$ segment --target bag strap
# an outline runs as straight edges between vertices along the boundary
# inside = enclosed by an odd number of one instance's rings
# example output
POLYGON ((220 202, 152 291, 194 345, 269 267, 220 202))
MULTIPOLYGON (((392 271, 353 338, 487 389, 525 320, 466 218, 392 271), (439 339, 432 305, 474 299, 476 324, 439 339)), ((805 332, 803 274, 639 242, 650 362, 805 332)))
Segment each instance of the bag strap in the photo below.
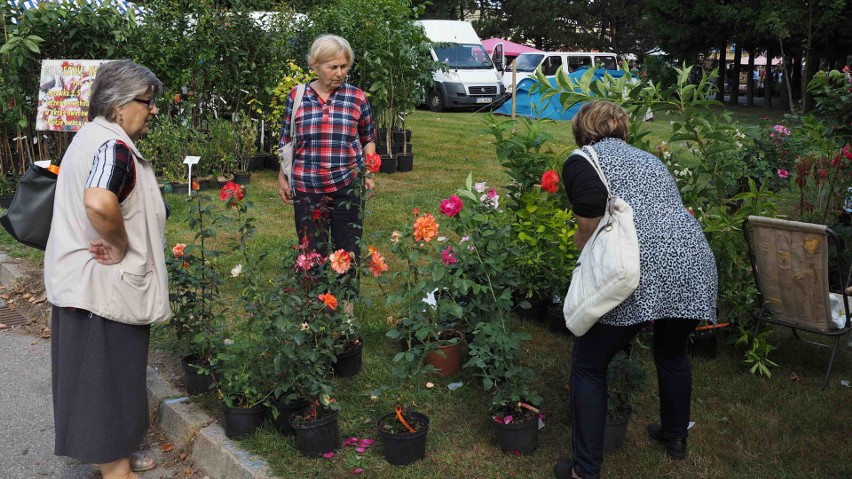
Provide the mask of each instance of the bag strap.
POLYGON ((295 142, 296 134, 296 130, 295 121, 297 112, 299 109, 305 92, 306 86, 305 84, 298 84, 296 91, 296 96, 294 100, 290 121, 290 125, 291 141, 295 142))
POLYGON ((593 167, 606 188, 608 193, 608 199, 612 199, 612 193, 608 182, 599 163, 599 159, 597 153, 591 145, 587 145, 580 149, 573 150, 572 155, 577 155, 586 159, 593 167), (585 153, 587 148, 590 154, 585 153))

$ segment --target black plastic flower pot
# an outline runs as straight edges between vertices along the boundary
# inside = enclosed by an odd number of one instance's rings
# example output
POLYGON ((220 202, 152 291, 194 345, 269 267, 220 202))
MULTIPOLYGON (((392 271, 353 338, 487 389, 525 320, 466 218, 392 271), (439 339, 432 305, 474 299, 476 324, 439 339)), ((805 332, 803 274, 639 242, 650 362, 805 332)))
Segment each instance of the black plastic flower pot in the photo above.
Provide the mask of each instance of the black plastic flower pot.
POLYGON ((304 421, 298 421, 291 419, 291 425, 295 432, 296 444, 297 450, 303 455, 309 457, 318 457, 328 452, 334 451, 338 448, 340 443, 339 436, 338 413, 335 411, 328 415, 316 420, 304 421))
POLYGON ((263 165, 266 170, 278 170, 280 167, 278 156, 273 154, 266 154, 263 158, 263 165))
POLYGON ((172 193, 179 195, 187 195, 189 190, 189 184, 184 182, 178 182, 172 181, 172 193))
POLYGON ((301 411, 310 405, 307 400, 302 399, 291 403, 287 403, 276 401, 272 401, 272 406, 277 409, 279 413, 277 417, 273 419, 273 427, 281 434, 287 436, 293 436, 295 432, 291 424, 290 418, 293 414, 301 411))
POLYGON ((248 185, 250 181, 251 177, 251 172, 243 171, 238 171, 233 173, 233 182, 239 185, 248 185))
POLYGON ((213 377, 209 374, 201 374, 198 370, 198 365, 209 369, 209 366, 203 366, 199 360, 198 355, 189 355, 181 359, 181 363, 184 373, 184 383, 188 394, 193 396, 205 393, 209 391, 213 383, 213 377))
POLYGON ((717 355, 717 342, 718 332, 714 329, 697 331, 690 336, 690 340, 688 344, 688 349, 691 355, 694 357, 706 359, 715 359, 717 355))
POLYGON ((363 341, 359 339, 354 347, 347 349, 336 355, 336 361, 333 365, 333 370, 336 377, 343 377, 345 378, 357 376, 363 369, 363 360, 362 356, 363 348, 363 341))
POLYGON ((267 411, 265 406, 261 404, 250 408, 230 408, 223 405, 224 423, 224 428, 226 436, 232 439, 241 437, 252 434, 262 423, 265 417, 267 411))
POLYGON ((543 299, 534 297, 529 299, 521 298, 516 299, 515 306, 513 310, 514 314, 520 319, 530 321, 544 321, 547 316, 547 309, 550 301, 543 299), (529 303, 529 308, 523 307, 524 302, 529 303))
POLYGON ((563 311, 563 304, 559 303, 560 304, 549 304, 547 311, 547 318, 548 330, 553 333, 562 334, 568 336, 572 335, 570 331, 566 326, 563 311))
POLYGON ((384 455, 389 464, 396 465, 407 465, 426 457, 426 445, 430 422, 428 416, 417 412, 412 412, 405 415, 426 425, 412 433, 408 432, 400 434, 394 434, 384 429, 382 425, 388 421, 395 421, 395 414, 391 413, 381 417, 377 422, 377 427, 378 433, 383 442, 384 455))
POLYGON ((397 170, 399 172, 409 172, 413 170, 414 155, 410 152, 407 154, 403 154, 401 153, 397 155, 397 163, 398 161, 397 170))
POLYGON ((605 452, 618 450, 624 446, 628 424, 632 413, 625 413, 627 414, 613 418, 607 416, 604 433, 604 446, 603 448, 605 452))
POLYGON ((396 156, 382 155, 381 158, 381 163, 380 172, 389 174, 396 173, 398 166, 398 162, 396 156))
POLYGON ((527 421, 505 424, 501 422, 497 422, 491 419, 500 449, 504 452, 526 454, 530 454, 537 448, 539 428, 539 422, 537 416, 527 421))

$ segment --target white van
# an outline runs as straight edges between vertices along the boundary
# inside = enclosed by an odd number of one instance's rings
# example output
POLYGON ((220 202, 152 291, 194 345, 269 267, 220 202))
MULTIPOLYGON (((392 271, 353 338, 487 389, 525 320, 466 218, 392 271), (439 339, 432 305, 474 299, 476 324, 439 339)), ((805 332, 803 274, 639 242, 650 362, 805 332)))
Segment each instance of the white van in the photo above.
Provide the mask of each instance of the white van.
POLYGON ((505 93, 505 88, 501 80, 501 74, 483 46, 480 39, 469 22, 449 20, 420 20, 415 22, 422 26, 426 36, 432 43, 431 52, 434 60, 445 64, 446 70, 438 70, 433 73, 433 88, 426 93, 426 101, 430 109, 437 112, 447 109, 483 106, 491 104, 505 93))
POLYGON ((539 52, 535 53, 522 53, 515 60, 513 66, 507 67, 503 78, 503 82, 506 89, 511 91, 513 87, 512 82, 512 70, 516 67, 515 83, 519 83, 523 79, 534 75, 535 70, 541 67, 544 76, 555 76, 560 68, 567 74, 582 68, 588 68, 593 67, 614 70, 619 68, 617 54, 608 52, 539 52))

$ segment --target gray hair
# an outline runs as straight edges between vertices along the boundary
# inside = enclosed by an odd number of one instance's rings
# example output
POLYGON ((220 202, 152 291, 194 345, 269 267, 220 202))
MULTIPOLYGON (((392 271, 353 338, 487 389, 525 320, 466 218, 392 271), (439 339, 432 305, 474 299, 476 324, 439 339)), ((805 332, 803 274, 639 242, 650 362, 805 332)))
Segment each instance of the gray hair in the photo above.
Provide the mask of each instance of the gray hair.
POLYGON ((345 56, 348 62, 350 68, 354 62, 354 53, 348 41, 340 36, 329 34, 323 34, 315 39, 307 56, 308 65, 312 67, 317 64, 327 62, 332 60, 342 53, 345 56))
POLYGON ((115 109, 132 101, 136 97, 150 91, 155 95, 159 95, 163 87, 162 83, 149 69, 130 60, 108 61, 99 67, 92 88, 87 119, 92 122, 97 116, 102 116, 112 121, 115 115, 115 109))

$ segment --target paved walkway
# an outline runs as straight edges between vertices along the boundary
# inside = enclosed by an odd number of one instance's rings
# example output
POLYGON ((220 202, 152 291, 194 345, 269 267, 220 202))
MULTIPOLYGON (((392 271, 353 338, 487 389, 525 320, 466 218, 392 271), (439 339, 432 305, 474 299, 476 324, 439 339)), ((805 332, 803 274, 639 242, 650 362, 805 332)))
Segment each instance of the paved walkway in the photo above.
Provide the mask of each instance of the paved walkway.
MULTIPOLYGON (((10 331, 0 332, 0 479, 34 479, 45 478, 68 479, 89 479, 94 477, 90 465, 81 463, 71 458, 53 456, 54 435, 50 367, 50 342, 10 331)), ((202 478, 201 471, 194 471, 189 477, 185 473, 186 463, 178 462, 164 466, 165 455, 156 448, 149 452, 160 466, 154 470, 139 475, 141 479, 202 478)))
POLYGON ((53 456, 53 425, 50 368, 50 347, 49 342, 7 331, 0 334, 0 475, 5 479, 62 478, 91 478, 91 467, 68 458, 53 456))

